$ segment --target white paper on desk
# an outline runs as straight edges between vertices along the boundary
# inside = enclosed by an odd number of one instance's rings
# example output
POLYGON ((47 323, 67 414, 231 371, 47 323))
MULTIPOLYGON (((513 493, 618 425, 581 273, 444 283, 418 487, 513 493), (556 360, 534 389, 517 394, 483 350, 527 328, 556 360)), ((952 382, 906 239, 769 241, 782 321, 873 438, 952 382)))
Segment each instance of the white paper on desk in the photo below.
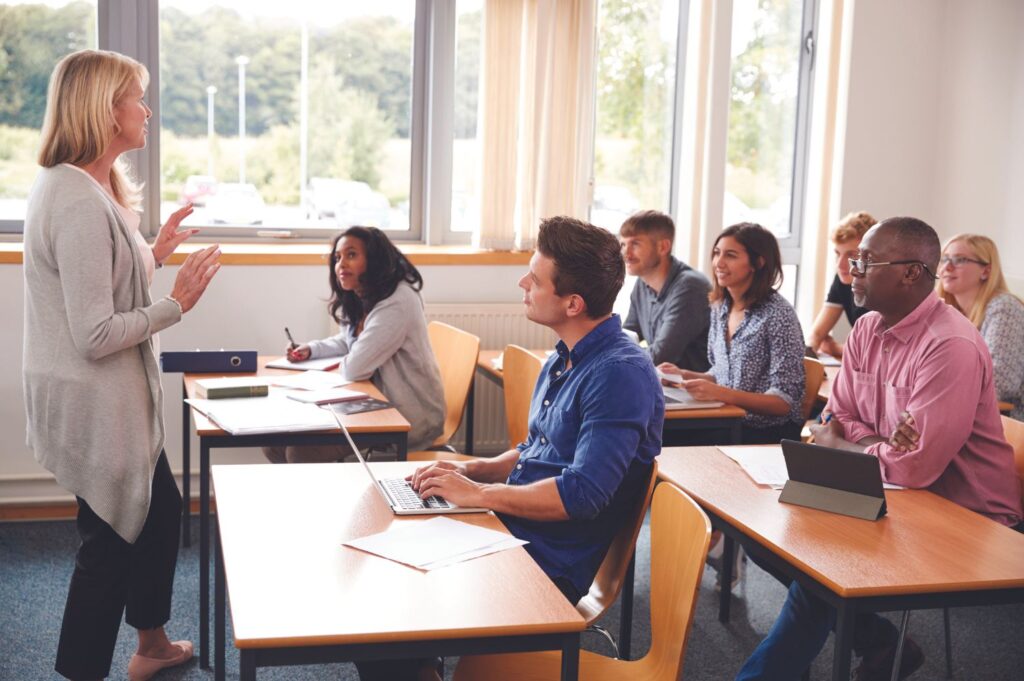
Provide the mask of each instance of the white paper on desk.
POLYGON ((526 544, 527 542, 504 533, 444 517, 437 517, 422 521, 404 522, 384 532, 344 542, 348 546, 426 571, 526 544))
POLYGON ((818 353, 817 359, 821 362, 823 366, 830 367, 837 367, 841 366, 841 361, 833 356, 823 353, 818 353))
POLYGON ((315 370, 326 371, 335 368, 340 365, 343 356, 334 356, 295 362, 289 361, 286 356, 269 362, 266 366, 269 368, 274 368, 294 370, 315 370))
POLYGON ((781 446, 718 446, 719 450, 728 457, 740 465, 743 469, 757 484, 766 485, 776 488, 781 488, 788 480, 788 471, 782 453, 781 446))
MULTIPOLYGON (((721 452, 738 463, 749 476, 758 484, 771 486, 776 489, 781 489, 789 479, 786 465, 781 446, 718 446, 721 452)), ((883 489, 900 490, 905 487, 883 482, 883 489)))
POLYGON ((503 371, 503 352, 498 355, 498 356, 491 359, 491 363, 493 368, 497 371, 503 371))
POLYGON ((337 424, 332 414, 312 404, 306 404, 283 398, 278 392, 268 397, 226 399, 213 400, 189 399, 184 401, 204 415, 222 429, 234 435, 240 435, 337 429, 337 424))
POLYGON ((345 386, 351 384, 340 373, 316 370, 309 370, 299 373, 282 376, 274 376, 269 379, 271 385, 294 389, 311 391, 318 390, 325 390, 345 386))

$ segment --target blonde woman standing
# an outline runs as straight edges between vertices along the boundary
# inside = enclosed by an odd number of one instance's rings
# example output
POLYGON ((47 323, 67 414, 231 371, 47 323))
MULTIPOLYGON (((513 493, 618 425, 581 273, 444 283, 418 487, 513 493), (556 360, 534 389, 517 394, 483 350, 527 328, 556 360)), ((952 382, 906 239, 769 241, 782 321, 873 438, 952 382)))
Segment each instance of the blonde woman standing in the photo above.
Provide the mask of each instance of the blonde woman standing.
POLYGON ((169 620, 182 502, 164 452, 163 398, 154 346, 154 334, 176 323, 195 305, 219 267, 217 245, 191 254, 179 270, 170 295, 154 301, 149 294, 153 273, 194 230, 177 228, 192 209, 189 205, 173 214, 151 248, 139 233, 140 188, 130 180, 120 154, 145 146, 150 111, 143 99, 149 76, 142 64, 116 53, 88 50, 70 54, 57 64, 50 81, 39 162, 42 167, 29 196, 24 232, 25 313, 24 391, 28 442, 36 458, 79 502, 77 525, 81 539, 66 603, 55 668, 58 673, 76 681, 99 679, 108 676, 121 617, 138 630, 138 647, 126 670, 130 681, 144 681, 163 668, 185 662, 193 656, 190 641, 169 642, 162 626, 169 620))
POLYGON ((938 274, 937 292, 942 299, 962 312, 980 331, 992 356, 995 384, 999 399, 1013 404, 1012 418, 1024 421, 1024 302, 1009 292, 1001 267, 998 251, 993 241, 985 236, 973 234, 958 234, 947 241, 944 247, 938 274))

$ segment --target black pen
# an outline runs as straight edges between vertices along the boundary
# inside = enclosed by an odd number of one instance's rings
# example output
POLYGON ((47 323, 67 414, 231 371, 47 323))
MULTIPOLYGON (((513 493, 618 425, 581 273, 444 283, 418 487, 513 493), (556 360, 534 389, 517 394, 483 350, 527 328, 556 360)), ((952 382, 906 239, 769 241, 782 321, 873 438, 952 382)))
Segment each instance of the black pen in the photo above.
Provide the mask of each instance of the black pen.
POLYGON ((294 340, 288 328, 285 326, 285 332, 288 339, 290 343, 290 349, 293 350, 297 348, 298 344, 294 340))

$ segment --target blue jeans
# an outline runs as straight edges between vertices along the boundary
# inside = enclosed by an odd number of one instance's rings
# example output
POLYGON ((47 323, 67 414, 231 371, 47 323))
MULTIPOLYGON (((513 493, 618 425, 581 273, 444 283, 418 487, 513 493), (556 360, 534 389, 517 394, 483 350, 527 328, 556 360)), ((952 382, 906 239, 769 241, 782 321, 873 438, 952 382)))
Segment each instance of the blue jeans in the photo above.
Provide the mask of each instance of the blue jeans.
MULTIPOLYGON (((739 672, 736 681, 768 680, 773 681, 797 681, 810 666, 823 647, 836 622, 836 610, 793 581, 779 616, 767 636, 758 646, 739 672)), ((853 637, 853 650, 861 655, 867 649, 889 644, 897 639, 898 631, 890 621, 873 613, 864 613, 855 618, 853 637)))

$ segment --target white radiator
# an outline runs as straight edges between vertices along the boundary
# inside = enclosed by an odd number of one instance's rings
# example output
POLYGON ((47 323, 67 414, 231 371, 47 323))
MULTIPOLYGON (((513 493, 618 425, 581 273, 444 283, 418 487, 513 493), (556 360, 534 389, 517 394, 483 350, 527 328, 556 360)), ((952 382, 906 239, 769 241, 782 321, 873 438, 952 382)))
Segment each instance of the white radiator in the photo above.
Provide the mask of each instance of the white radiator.
MULTIPOLYGON (((481 349, 502 349, 508 344, 516 344, 528 349, 539 348, 553 348, 557 338, 550 329, 527 320, 522 303, 502 304, 426 304, 426 316, 429 321, 441 321, 478 336, 481 340, 481 349)), ((504 402, 501 390, 491 381, 477 374, 475 395, 474 454, 499 453, 506 450, 508 446, 504 412, 504 402)), ((464 423, 450 442, 457 450, 463 451, 465 443, 464 423)))

